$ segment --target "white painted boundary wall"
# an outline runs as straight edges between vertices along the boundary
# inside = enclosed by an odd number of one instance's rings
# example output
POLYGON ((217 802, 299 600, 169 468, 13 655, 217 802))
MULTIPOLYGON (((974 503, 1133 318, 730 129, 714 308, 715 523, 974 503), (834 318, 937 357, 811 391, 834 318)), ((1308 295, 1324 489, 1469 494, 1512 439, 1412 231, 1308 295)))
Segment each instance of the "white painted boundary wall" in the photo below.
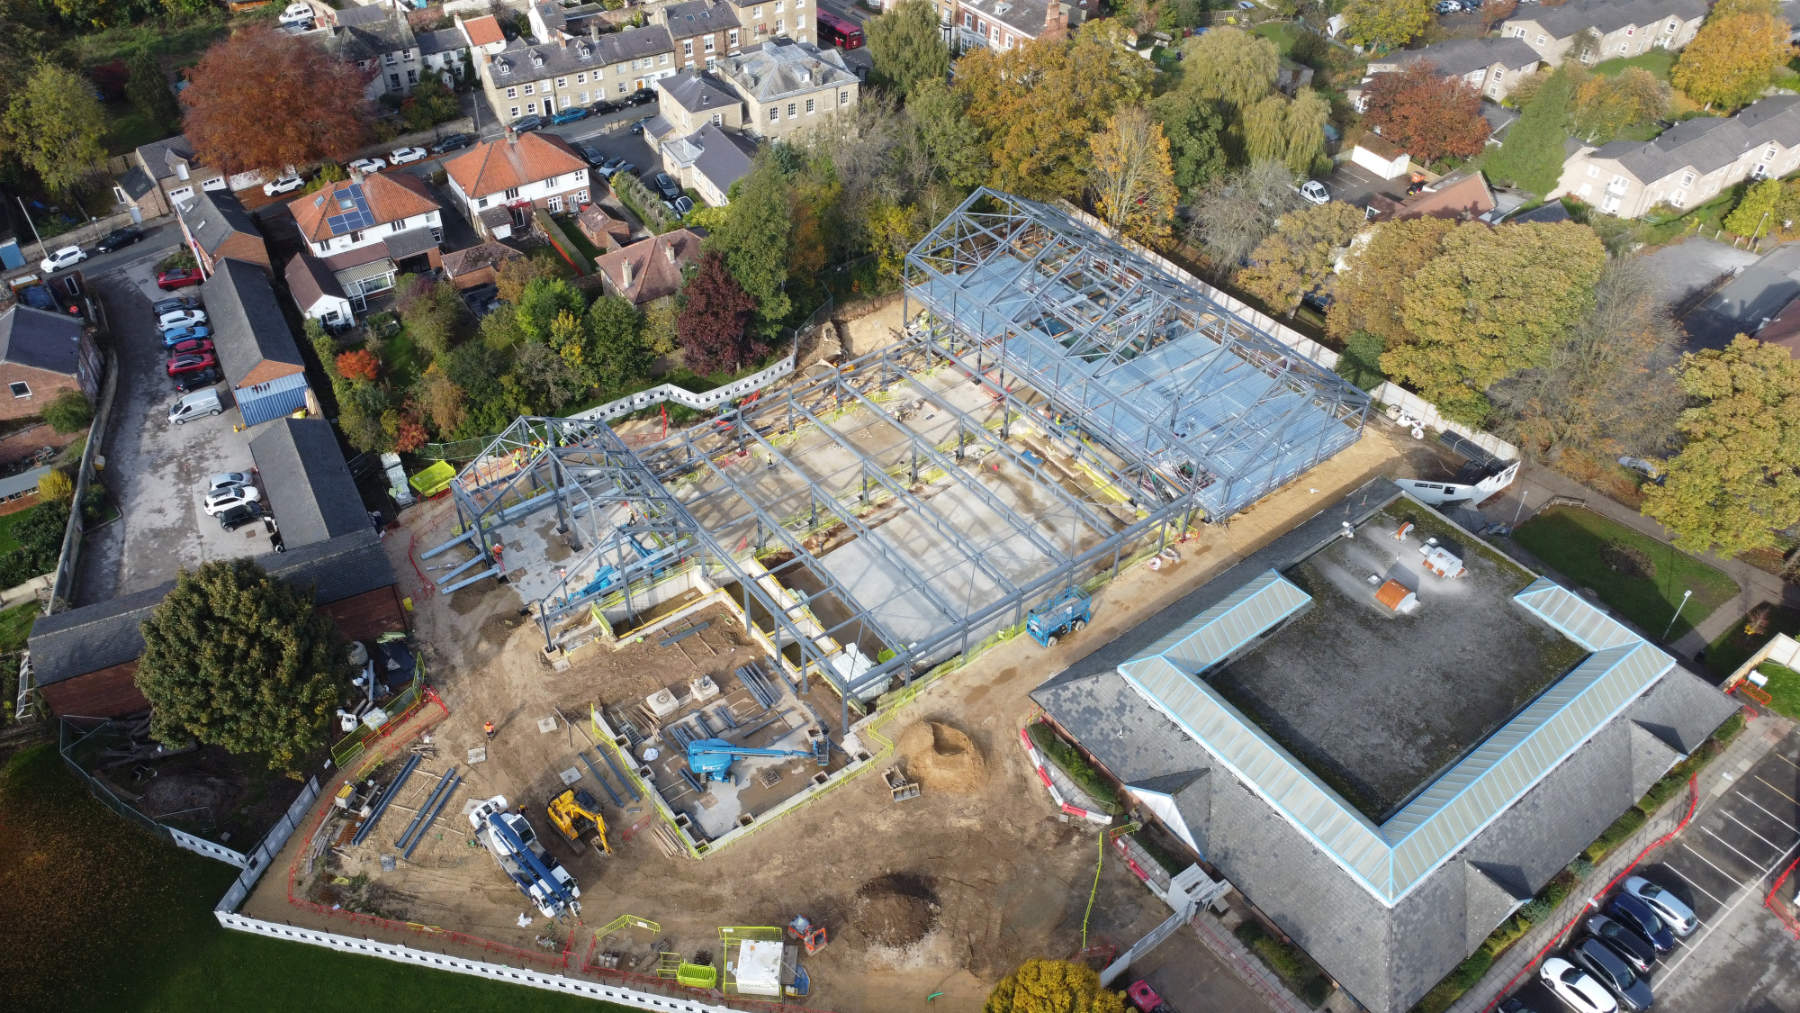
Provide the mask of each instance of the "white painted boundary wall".
POLYGON ((626 988, 549 973, 445 955, 365 938, 360 939, 323 931, 268 922, 219 909, 215 914, 223 927, 288 941, 315 945, 355 955, 373 957, 543 989, 547 991, 607 1001, 634 1008, 672 1013, 741 1013, 732 1007, 696 1000, 654 995, 626 988))
POLYGON ((604 421, 670 401, 698 410, 710 409, 753 392, 793 373, 795 368, 795 356, 791 352, 764 370, 703 393, 695 393, 672 384, 659 385, 576 414, 571 417, 585 420, 604 421))
MULTIPOLYGON (((1339 354, 1198 278, 1176 263, 1127 237, 1117 235, 1116 239, 1169 272, 1256 329, 1266 332, 1299 354, 1329 370, 1335 370, 1340 358, 1339 354)), ((1372 398, 1384 407, 1389 418, 1397 421, 1403 414, 1434 430, 1455 432, 1501 461, 1517 460, 1521 456, 1517 447, 1492 435, 1444 418, 1434 404, 1388 380, 1370 392, 1372 398)), ((1063 209, 1104 234, 1113 235, 1104 223, 1071 204, 1064 203, 1063 209)))
POLYGON ((174 844, 181 848, 241 869, 248 868, 249 857, 226 846, 192 835, 171 827, 165 827, 174 844))

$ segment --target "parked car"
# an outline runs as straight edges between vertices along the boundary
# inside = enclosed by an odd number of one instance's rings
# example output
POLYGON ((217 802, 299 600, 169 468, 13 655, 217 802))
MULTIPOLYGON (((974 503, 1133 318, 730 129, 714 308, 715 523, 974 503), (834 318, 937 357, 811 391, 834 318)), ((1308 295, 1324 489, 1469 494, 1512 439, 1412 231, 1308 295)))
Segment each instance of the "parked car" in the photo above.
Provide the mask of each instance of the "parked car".
POLYGON ((259 502, 261 498, 261 491, 254 485, 234 485, 210 490, 204 494, 202 504, 204 511, 209 515, 216 515, 233 507, 248 503, 259 502))
POLYGON ((265 511, 260 503, 246 502, 222 511, 215 515, 224 531, 233 532, 265 516, 265 511))
POLYGON ((693 202, 691 198, 683 194, 673 199, 664 201, 665 207, 678 218, 683 218, 693 210, 693 202))
POLYGON ((604 115, 616 112, 626 107, 624 102, 605 99, 599 99, 589 107, 595 115, 604 115))
POLYGON ((607 161, 607 157, 592 145, 583 143, 575 145, 575 150, 590 166, 600 167, 607 161))
POLYGON ((214 343, 204 338, 196 338, 181 341, 167 346, 167 352, 176 355, 182 355, 206 353, 214 353, 214 343))
POLYGON ((1599 940, 1588 937, 1565 951, 1569 960, 1587 971, 1609 989, 1625 1009, 1636 1012, 1648 1009, 1653 1001, 1650 987, 1631 967, 1628 962, 1599 940))
POLYGON ((641 105, 655 102, 657 99, 656 90, 646 87, 637 90, 626 97, 625 101, 630 105, 641 105))
POLYGON ((387 167, 385 160, 377 157, 366 157, 353 160, 346 165, 348 169, 365 174, 370 174, 378 172, 387 167))
POLYGON ((629 164, 623 157, 614 157, 608 159, 599 165, 597 170, 603 179, 610 179, 629 164))
POLYGON ((1539 977, 1550 991, 1568 1007, 1581 1013, 1617 1013, 1618 1003, 1599 981, 1582 969, 1559 957, 1552 957, 1544 961, 1539 971, 1539 977))
POLYGON ((453 133, 438 140, 431 148, 434 153, 441 154, 468 147, 474 143, 475 138, 467 133, 453 133))
POLYGON ((103 253, 113 252, 134 244, 143 239, 142 231, 134 227, 123 227, 108 234, 97 242, 95 248, 97 252, 103 253))
POLYGON ((88 259, 89 254, 78 246, 71 245, 60 248, 48 254, 40 263, 41 270, 47 274, 67 268, 88 259))
POLYGON ((217 366, 217 357, 210 353, 196 353, 171 356, 167 362, 166 369, 168 376, 173 376, 183 373, 196 371, 217 366))
POLYGON ((1330 194, 1324 184, 1316 180, 1307 180, 1298 187, 1298 191, 1303 200, 1315 205, 1324 205, 1330 201, 1330 194))
POLYGON ((672 200, 683 193, 679 184, 665 172, 658 172, 649 181, 651 185, 665 201, 672 200))
POLYGON ((511 125, 516 132, 521 133, 532 132, 540 129, 545 125, 542 116, 530 115, 513 120, 511 125))
POLYGON ((1661 953, 1668 953, 1675 944, 1674 935, 1670 929, 1664 925, 1653 909, 1639 897, 1626 891, 1614 895, 1604 912, 1638 935, 1661 953))
POLYGON ((175 296, 159 300, 153 304, 153 312, 158 316, 175 310, 199 308, 200 304, 198 298, 193 296, 175 296))
POLYGON ((301 189, 306 183, 299 175, 285 175, 264 184, 262 189, 266 196, 276 196, 292 192, 301 189))
MULTIPOLYGON (((216 367, 176 375, 173 380, 176 390, 181 393, 200 392, 215 385, 222 379, 222 375, 216 367)), ((216 410, 209 414, 219 414, 216 410)), ((212 391, 214 394, 216 399, 216 391, 212 391)))
POLYGON ((1631 876, 1624 881, 1623 889, 1648 904, 1661 921, 1681 937, 1689 936, 1699 925, 1697 917, 1689 905, 1671 892, 1642 876, 1631 876))
POLYGON ((210 339, 210 328, 205 325, 191 325, 183 327, 179 327, 163 332, 162 337, 165 349, 171 349, 184 342, 206 339, 210 339))
POLYGON ((198 309, 178 309, 161 314, 158 319, 159 329, 166 332, 173 329, 192 326, 206 323, 208 319, 206 311, 198 309))
POLYGON ((1603 914, 1595 914, 1586 919, 1584 926, 1589 936, 1603 941, 1628 962, 1639 974, 1648 972, 1658 959, 1655 947, 1619 922, 1603 914))
POLYGON ((201 284, 204 280, 204 274, 197 268, 187 268, 162 272, 158 274, 156 282, 159 288, 166 291, 173 291, 185 287, 201 284))
POLYGON ((207 487, 209 492, 217 491, 228 487, 254 485, 254 474, 250 472, 224 472, 214 474, 209 477, 207 487))
POLYGON ((645 117, 631 123, 630 132, 635 135, 642 135, 650 117, 645 117))
POLYGON ((581 120, 591 115, 591 111, 585 106, 570 106, 559 111, 550 117, 549 122, 554 125, 566 124, 581 120))
MULTIPOLYGON (((176 425, 185 424, 186 421, 205 416, 218 416, 224 409, 216 389, 208 388, 186 392, 173 403, 168 413, 169 422, 176 425)), ((190 377, 197 374, 183 374, 190 377)))
POLYGON ((1435 7, 1435 12, 1441 15, 1459 13, 1463 10, 1460 0, 1439 0, 1435 7))
POLYGON ((1509 997, 1501 1001, 1497 1008, 1498 1013, 1538 1013, 1534 1009, 1521 1000, 1515 997, 1509 997))
POLYGON ((388 160, 389 164, 397 166, 423 160, 429 156, 429 152, 425 148, 416 146, 409 146, 396 149, 389 153, 388 160))

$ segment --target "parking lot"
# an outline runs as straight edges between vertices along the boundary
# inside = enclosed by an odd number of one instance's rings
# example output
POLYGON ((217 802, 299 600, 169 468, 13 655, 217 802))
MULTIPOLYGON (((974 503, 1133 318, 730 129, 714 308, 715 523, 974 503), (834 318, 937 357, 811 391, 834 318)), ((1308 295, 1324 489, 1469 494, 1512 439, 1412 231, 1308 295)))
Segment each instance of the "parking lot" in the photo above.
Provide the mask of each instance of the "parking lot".
POLYGON ((121 510, 121 519, 90 532, 85 542, 76 597, 81 605, 149 588, 172 578, 178 570, 210 559, 268 552, 272 547, 263 524, 252 524, 228 534, 201 509, 201 485, 210 473, 250 470, 249 434, 233 429, 242 420, 222 382, 218 385, 226 411, 175 427, 167 422, 167 410, 177 395, 164 370, 164 354, 152 310, 153 299, 169 296, 154 286, 155 264, 174 248, 143 249, 141 256, 88 280, 106 306, 119 368, 118 388, 104 443, 102 480, 121 510))
MULTIPOLYGON (((1657 1007, 1700 1013, 1739 1011, 1758 1013, 1800 1010, 1800 978, 1792 970, 1800 945, 1761 903, 1774 878, 1800 849, 1800 732, 1791 732, 1768 754, 1747 769, 1719 771, 1727 781, 1723 793, 1702 808, 1676 838, 1656 851, 1636 871, 1684 899, 1696 913, 1701 925, 1653 968, 1649 977, 1657 1007)), ((1514 993, 1534 1009, 1548 1011, 1562 1008, 1556 999, 1536 980, 1514 993)))
POLYGON ((1323 180, 1329 190, 1331 199, 1364 208, 1372 195, 1383 192, 1404 195, 1407 183, 1405 177, 1395 180, 1385 180, 1364 167, 1346 161, 1339 164, 1333 172, 1323 180))

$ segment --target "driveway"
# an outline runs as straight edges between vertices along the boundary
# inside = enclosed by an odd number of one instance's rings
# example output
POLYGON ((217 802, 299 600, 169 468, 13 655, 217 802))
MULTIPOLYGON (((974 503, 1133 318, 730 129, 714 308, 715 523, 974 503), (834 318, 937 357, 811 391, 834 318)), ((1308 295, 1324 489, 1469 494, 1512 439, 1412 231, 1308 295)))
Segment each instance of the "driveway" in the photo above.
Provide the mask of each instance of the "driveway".
MULTIPOLYGON (((1687 314, 1683 321, 1689 339, 1683 347, 1688 351, 1725 347, 1737 333, 1754 334, 1761 324, 1778 313, 1786 303, 1800 294, 1800 243, 1779 247, 1755 262, 1742 267, 1741 273, 1687 314)), ((1701 285, 1728 271, 1716 269, 1712 258, 1692 265, 1692 275, 1701 285)), ((1691 241, 1671 249, 1681 251, 1695 244, 1691 241)))
POLYGON ((1357 207, 1366 207, 1370 197, 1377 193, 1404 194, 1407 184, 1405 176, 1392 180, 1383 179, 1372 171, 1348 161, 1343 161, 1324 181, 1333 199, 1357 207))
POLYGON ((120 508, 121 518, 87 534, 75 596, 82 605, 153 587, 174 577, 178 570, 208 560, 266 553, 272 548, 265 526, 253 524, 229 534, 201 510, 200 485, 215 472, 251 470, 248 433, 235 431, 242 418, 220 384, 227 411, 177 427, 167 423, 167 409, 177 395, 164 371, 164 356, 152 313, 152 299, 168 296, 154 287, 154 265, 173 248, 141 245, 139 255, 103 274, 88 276, 90 287, 105 304, 111 326, 111 342, 119 367, 118 387, 103 446, 104 467, 99 476, 120 508))

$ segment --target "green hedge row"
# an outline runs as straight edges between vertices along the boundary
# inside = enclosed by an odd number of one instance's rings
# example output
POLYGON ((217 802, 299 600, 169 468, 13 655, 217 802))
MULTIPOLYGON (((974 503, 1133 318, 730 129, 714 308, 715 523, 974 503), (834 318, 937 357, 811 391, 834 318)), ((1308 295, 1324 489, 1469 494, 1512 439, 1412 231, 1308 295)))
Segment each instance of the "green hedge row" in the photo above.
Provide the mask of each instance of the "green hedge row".
POLYGON ((1028 727, 1028 734, 1041 752, 1085 792, 1108 814, 1116 814, 1123 811, 1118 795, 1109 780, 1090 764, 1078 750, 1059 736, 1047 723, 1032 722, 1028 727))
POLYGON ((669 213, 657 195, 651 192, 637 175, 619 171, 611 180, 613 191, 620 201, 654 233, 661 234, 674 230, 680 224, 669 213))

